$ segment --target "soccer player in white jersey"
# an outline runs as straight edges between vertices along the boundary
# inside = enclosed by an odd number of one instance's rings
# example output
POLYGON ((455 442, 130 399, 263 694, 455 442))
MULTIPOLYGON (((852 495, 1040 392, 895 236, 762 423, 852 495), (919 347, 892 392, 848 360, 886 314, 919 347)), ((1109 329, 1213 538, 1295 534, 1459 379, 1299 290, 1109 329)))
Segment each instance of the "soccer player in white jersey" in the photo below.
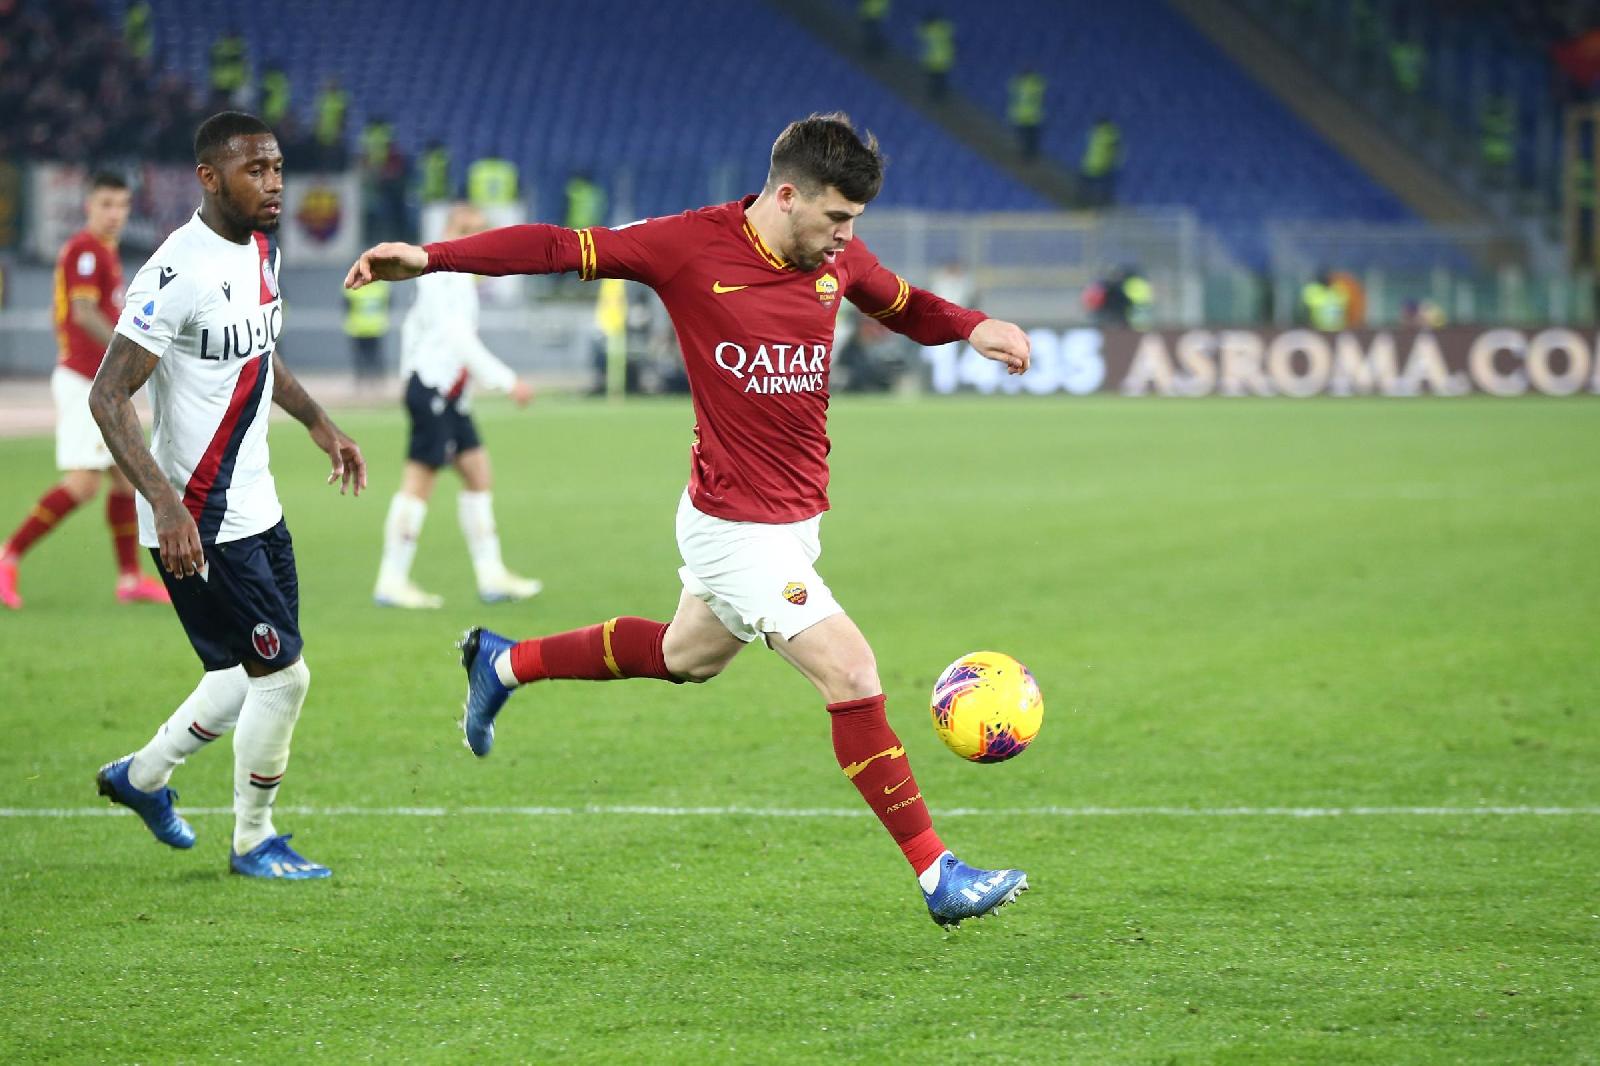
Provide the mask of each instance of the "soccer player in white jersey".
POLYGON ((196 131, 195 150, 203 203, 191 220, 173 232, 136 275, 90 395, 90 407, 112 454, 138 491, 139 540, 156 558, 175 609, 205 670, 202 681, 142 749, 102 767, 96 778, 100 794, 137 812, 159 841, 180 849, 193 846, 196 834, 177 812, 169 777, 184 759, 234 727, 234 830, 229 868, 245 876, 293 880, 330 876, 329 868, 299 856, 273 826, 272 805, 287 767, 291 737, 309 685, 298 621, 298 587, 293 549, 268 463, 267 422, 272 402, 300 421, 333 464, 328 481, 359 494, 367 482, 362 453, 300 385, 276 352, 282 317, 275 233, 281 211, 283 158, 271 129, 254 116, 230 111, 211 116, 196 131), (153 411, 152 445, 147 447, 131 397, 148 380, 153 411))
MULTIPOLYGON (((410 578, 412 560, 439 469, 452 464, 463 481, 458 500, 459 523, 473 563, 479 596, 485 603, 527 599, 542 590, 541 582, 511 573, 504 564, 492 506, 490 460, 470 414, 469 397, 473 386, 507 392, 520 407, 531 401, 534 391, 484 345, 477 335, 479 304, 476 280, 468 274, 444 273, 419 278, 414 301, 402 326, 401 374, 406 380, 405 400, 410 423, 408 453, 400 489, 392 498, 386 519, 384 550, 373 598, 379 605, 409 608, 440 608, 443 598, 421 590, 410 578)), ((464 237, 487 228, 482 213, 466 203, 451 209, 445 228, 444 239, 464 237)))

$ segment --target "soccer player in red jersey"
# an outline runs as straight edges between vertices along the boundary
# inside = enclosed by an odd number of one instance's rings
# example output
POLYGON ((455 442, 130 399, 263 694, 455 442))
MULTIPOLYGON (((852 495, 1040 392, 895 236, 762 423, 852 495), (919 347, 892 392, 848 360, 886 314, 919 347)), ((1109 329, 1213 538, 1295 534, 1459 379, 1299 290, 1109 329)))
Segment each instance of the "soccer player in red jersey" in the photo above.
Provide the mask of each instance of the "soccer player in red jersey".
POLYGON ((55 267, 53 312, 60 359, 50 382, 57 411, 56 456, 63 478, 42 496, 0 549, 0 605, 19 610, 23 603, 17 588, 19 563, 24 553, 74 509, 92 499, 100 488, 103 472, 110 476, 106 513, 114 544, 119 575, 115 591, 119 602, 170 602, 162 582, 140 572, 135 501, 132 486, 114 462, 90 413, 88 396, 121 309, 124 281, 118 252, 119 237, 129 215, 130 195, 126 182, 114 173, 95 174, 85 203, 86 226, 63 245, 55 267))
POLYGON ((899 740, 889 725, 873 651, 817 572, 820 515, 828 508, 826 416, 834 323, 841 298, 925 346, 960 341, 1020 374, 1029 366, 1029 340, 1020 327, 944 301, 887 270, 853 234, 854 222, 882 185, 882 158, 870 133, 863 141, 844 114, 815 115, 787 126, 773 146, 767 181, 759 196, 612 229, 519 225, 425 246, 383 243, 362 254, 345 281, 353 289, 376 279, 406 280, 434 270, 492 274, 578 272, 581 279, 620 278, 651 285, 672 316, 690 381, 696 422, 689 481, 676 516, 683 592, 670 624, 624 616, 575 631, 515 642, 482 628, 470 629, 461 646, 469 684, 463 725, 468 745, 480 757, 491 749, 494 718, 517 685, 556 679, 655 678, 675 683, 708 681, 758 637, 814 684, 828 705, 837 762, 895 840, 916 873, 932 917, 943 926, 989 913, 1028 886, 1021 870, 979 870, 958 861, 938 837, 899 740))

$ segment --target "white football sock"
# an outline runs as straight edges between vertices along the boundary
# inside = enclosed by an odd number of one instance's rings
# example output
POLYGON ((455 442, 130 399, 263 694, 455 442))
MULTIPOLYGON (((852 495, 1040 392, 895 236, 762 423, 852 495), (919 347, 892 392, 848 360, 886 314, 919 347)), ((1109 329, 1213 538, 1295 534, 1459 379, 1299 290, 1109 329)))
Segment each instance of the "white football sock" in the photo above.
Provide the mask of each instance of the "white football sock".
POLYGON ((276 834, 270 812, 289 759, 290 740, 309 686, 310 672, 303 659, 273 674, 248 679, 249 690, 240 713, 234 739, 235 761, 234 804, 236 820, 233 844, 236 854, 244 854, 276 834))
POLYGON ((491 493, 462 491, 458 495, 458 515, 461 529, 468 546, 479 588, 483 588, 499 581, 505 573, 493 512, 491 493))
POLYGON ((947 850, 926 869, 918 874, 919 883, 925 894, 930 893, 936 889, 939 883, 942 864, 945 856, 952 854, 947 850))
POLYGON ((129 782, 138 790, 149 792, 165 787, 174 769, 190 755, 232 728, 237 721, 248 690, 248 680, 242 665, 226 669, 206 672, 195 689, 180 705, 143 748, 136 752, 128 771, 129 782))
POLYGON ((384 547, 378 580, 379 589, 394 584, 402 584, 408 581, 419 537, 427 511, 427 502, 403 492, 398 492, 392 497, 385 524, 384 547))
POLYGON ((494 660, 495 671, 502 683, 508 688, 518 687, 521 683, 512 670, 510 650, 509 648, 500 653, 494 660))

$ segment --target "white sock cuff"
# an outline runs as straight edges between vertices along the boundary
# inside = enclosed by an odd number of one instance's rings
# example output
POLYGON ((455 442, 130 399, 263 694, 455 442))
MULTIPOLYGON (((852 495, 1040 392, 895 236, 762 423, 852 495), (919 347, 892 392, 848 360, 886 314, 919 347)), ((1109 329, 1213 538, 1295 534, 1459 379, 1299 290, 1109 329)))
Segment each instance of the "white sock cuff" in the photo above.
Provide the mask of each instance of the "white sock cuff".
POLYGON ((493 522, 492 493, 462 490, 458 494, 458 513, 464 528, 469 526, 487 532, 493 532, 493 522))
POLYGON ((194 695, 204 700, 212 711, 236 717, 249 691, 249 678, 241 664, 227 669, 205 672, 195 690, 194 695))
POLYGON ((398 523, 409 533, 413 535, 423 524, 428 507, 427 502, 421 499, 403 492, 396 492, 391 499, 388 515, 388 524, 398 523))
POLYGON ((295 712, 308 691, 311 675, 304 659, 300 658, 289 666, 267 675, 249 678, 249 687, 257 697, 276 709, 293 700, 295 712))

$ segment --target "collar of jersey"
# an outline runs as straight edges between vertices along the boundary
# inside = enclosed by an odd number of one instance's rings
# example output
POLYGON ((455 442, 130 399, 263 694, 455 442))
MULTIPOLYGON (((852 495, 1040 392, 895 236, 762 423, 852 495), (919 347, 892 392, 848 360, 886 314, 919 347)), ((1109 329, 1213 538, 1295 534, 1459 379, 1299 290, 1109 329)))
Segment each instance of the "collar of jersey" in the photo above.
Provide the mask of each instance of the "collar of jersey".
POLYGON ((740 219, 744 235, 752 247, 767 265, 778 271, 792 271, 796 268, 775 252, 767 245, 743 211, 757 198, 749 195, 741 204, 740 219))

